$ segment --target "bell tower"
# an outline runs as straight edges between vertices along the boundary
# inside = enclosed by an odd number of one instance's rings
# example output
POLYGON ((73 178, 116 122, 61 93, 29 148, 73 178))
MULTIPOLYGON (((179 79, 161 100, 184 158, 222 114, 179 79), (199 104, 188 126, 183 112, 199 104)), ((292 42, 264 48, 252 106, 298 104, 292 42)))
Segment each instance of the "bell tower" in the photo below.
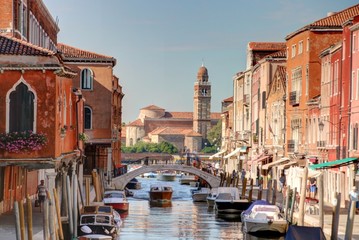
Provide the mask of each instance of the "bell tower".
POLYGON ((207 80, 209 79, 208 75, 208 71, 206 67, 202 63, 202 65, 199 69, 197 76, 197 79, 194 85, 194 101, 193 124, 193 130, 201 134, 204 139, 206 139, 211 126, 211 83, 207 80))

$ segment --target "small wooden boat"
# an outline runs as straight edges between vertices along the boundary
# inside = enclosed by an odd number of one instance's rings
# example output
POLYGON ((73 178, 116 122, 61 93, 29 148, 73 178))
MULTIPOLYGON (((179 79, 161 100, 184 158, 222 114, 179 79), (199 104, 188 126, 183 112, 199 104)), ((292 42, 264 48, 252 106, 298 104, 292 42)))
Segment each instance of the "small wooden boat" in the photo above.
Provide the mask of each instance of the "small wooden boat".
POLYGON ((110 206, 84 206, 80 216, 79 226, 78 227, 78 240, 93 240, 97 239, 104 240, 110 240, 115 239, 119 235, 122 222, 121 218, 118 212, 117 212, 110 206))
POLYGON ((115 210, 120 212, 124 212, 129 210, 129 203, 127 199, 125 191, 113 190, 108 190, 110 191, 105 191, 104 194, 103 203, 106 205, 112 206, 115 210))
POLYGON ((206 202, 207 200, 207 196, 209 195, 210 191, 210 189, 208 188, 200 188, 192 190, 192 198, 193 202, 206 202))
POLYGON ((241 217, 242 224, 244 232, 250 233, 269 232, 276 232, 284 234, 287 230, 288 226, 288 223, 281 215, 279 207, 271 204, 266 201, 262 200, 254 201, 247 210, 242 212, 241 217))
POLYGON ((304 239, 307 240, 326 240, 326 238, 322 228, 319 227, 303 226, 290 225, 286 234, 285 239, 288 240, 304 239))
POLYGON ((238 188, 234 187, 219 187, 218 190, 218 194, 215 200, 215 205, 216 213, 221 215, 226 214, 230 214, 234 216, 232 217, 236 217, 240 218, 240 214, 244 211, 250 206, 252 202, 247 199, 240 199, 239 191, 238 188))
POLYGON ((173 190, 171 186, 165 185, 153 185, 150 187, 149 196, 150 201, 155 201, 160 202, 171 201, 172 199, 173 190))

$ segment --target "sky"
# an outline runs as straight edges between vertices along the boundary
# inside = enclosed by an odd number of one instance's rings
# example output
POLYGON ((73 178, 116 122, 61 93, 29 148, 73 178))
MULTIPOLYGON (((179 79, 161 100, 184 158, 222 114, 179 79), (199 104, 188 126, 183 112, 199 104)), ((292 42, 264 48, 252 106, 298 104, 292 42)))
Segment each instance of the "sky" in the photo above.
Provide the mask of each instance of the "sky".
POLYGON ((357 0, 165 0, 42 0, 60 27, 58 42, 89 51, 111 56, 118 60, 113 73, 119 77, 124 96, 122 103, 122 121, 128 123, 137 119, 141 108, 154 104, 170 112, 193 112, 194 85, 198 71, 202 64, 207 68, 212 88, 211 112, 221 112, 221 101, 233 95, 233 76, 238 72, 245 71, 247 43, 252 42, 284 42, 287 35, 310 23, 325 17, 327 13, 340 11, 357 4, 357 0))

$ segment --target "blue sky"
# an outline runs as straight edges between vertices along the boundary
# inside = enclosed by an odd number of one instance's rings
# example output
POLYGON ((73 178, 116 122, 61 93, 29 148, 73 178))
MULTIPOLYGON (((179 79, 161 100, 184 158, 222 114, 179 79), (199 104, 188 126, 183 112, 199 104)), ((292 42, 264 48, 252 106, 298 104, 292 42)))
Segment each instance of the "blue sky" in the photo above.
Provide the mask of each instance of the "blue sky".
POLYGON ((119 77, 125 96, 123 100, 123 121, 127 123, 137 119, 140 109, 153 104, 170 111, 193 112, 193 89, 198 70, 202 63, 207 67, 212 88, 211 112, 220 112, 222 100, 233 95, 232 78, 236 73, 245 70, 246 50, 248 42, 285 42, 285 36, 314 21, 325 17, 328 12, 339 11, 359 3, 353 0, 205 0, 66 0, 43 0, 54 19, 58 19, 60 30, 58 41, 82 49, 114 57, 118 60, 114 70, 115 75, 119 77))

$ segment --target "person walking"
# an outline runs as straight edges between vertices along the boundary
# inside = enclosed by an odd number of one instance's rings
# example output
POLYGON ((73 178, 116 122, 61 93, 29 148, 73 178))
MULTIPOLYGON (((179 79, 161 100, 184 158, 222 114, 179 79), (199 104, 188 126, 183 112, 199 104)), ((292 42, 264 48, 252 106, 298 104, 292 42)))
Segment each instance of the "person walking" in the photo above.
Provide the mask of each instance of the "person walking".
POLYGON ((281 192, 286 183, 286 178, 284 173, 282 173, 280 179, 279 177, 280 191, 281 192))
POLYGON ((37 187, 37 194, 40 206, 39 205, 40 209, 40 212, 42 212, 43 205, 46 199, 47 193, 47 189, 44 183, 44 180, 41 180, 39 185, 37 187))
POLYGON ((356 202, 355 209, 356 207, 356 211, 355 211, 357 215, 359 212, 358 208, 359 206, 359 192, 357 191, 357 187, 355 186, 353 186, 351 191, 349 193, 349 198, 351 201, 355 201, 356 202))
POLYGON ((242 184, 246 176, 246 170, 243 168, 241 172, 241 178, 242 184))

